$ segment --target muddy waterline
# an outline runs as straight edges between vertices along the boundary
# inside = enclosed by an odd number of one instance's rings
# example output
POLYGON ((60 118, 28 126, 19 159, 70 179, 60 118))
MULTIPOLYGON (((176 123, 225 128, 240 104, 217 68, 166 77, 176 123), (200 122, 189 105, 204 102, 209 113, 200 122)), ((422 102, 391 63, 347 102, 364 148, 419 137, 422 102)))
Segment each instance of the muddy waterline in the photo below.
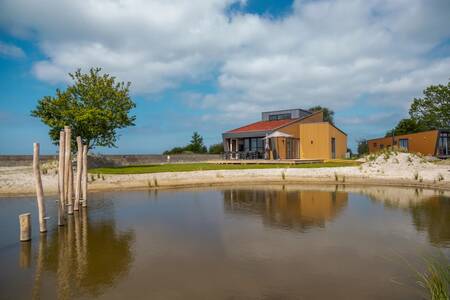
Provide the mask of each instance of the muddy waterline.
POLYGON ((317 187, 280 185, 271 187, 229 187, 157 191, 133 191, 90 194, 89 210, 69 217, 67 227, 56 226, 56 199, 46 199, 48 214, 52 217, 47 235, 37 234, 36 213, 34 198, 0 198, 0 299, 56 298, 147 299, 421 299, 427 293, 416 284, 417 279, 408 264, 423 269, 423 256, 438 254, 450 255, 450 198, 436 191, 379 187, 317 187), (30 211, 33 215, 33 238, 31 243, 18 243, 18 214, 30 211))

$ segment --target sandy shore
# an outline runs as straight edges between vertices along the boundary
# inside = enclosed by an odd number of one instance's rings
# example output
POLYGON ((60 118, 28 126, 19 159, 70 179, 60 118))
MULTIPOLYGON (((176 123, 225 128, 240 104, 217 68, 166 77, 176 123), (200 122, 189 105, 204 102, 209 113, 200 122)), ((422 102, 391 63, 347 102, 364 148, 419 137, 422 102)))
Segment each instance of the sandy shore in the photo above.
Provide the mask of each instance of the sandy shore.
MULTIPOLYGON (((359 167, 319 168, 291 168, 240 170, 225 170, 166 173, 119 175, 105 175, 89 174, 89 191, 105 191, 121 189, 164 188, 199 186, 239 184, 303 183, 336 184, 381 185, 432 188, 450 190, 450 165, 427 164, 413 166, 395 165, 378 166, 373 164, 365 164, 359 167)), ((0 172, 0 196, 30 195, 35 193, 34 181, 31 167, 1 167, 0 172)), ((43 177, 44 194, 48 195, 57 193, 57 175, 55 170, 51 169, 43 177)))

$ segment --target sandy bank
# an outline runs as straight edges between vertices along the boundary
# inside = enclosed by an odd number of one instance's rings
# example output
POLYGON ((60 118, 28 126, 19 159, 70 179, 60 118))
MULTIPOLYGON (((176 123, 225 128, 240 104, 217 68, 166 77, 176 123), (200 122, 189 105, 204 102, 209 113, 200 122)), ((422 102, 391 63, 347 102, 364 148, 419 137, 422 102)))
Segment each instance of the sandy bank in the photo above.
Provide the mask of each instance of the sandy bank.
MULTIPOLYGON (((408 167, 401 166, 385 168, 381 167, 374 168, 373 164, 360 167, 351 167, 304 169, 287 168, 247 170, 223 170, 144 174, 120 175, 89 175, 89 191, 101 191, 121 189, 163 188, 198 186, 240 184, 299 183, 344 184, 387 185, 432 188, 450 190, 450 166, 430 164, 408 167)), ((0 195, 5 196, 34 194, 34 184, 31 167, 5 167, 0 169, 0 195)), ((43 176, 44 193, 48 195, 57 193, 57 174, 51 170, 43 176)))

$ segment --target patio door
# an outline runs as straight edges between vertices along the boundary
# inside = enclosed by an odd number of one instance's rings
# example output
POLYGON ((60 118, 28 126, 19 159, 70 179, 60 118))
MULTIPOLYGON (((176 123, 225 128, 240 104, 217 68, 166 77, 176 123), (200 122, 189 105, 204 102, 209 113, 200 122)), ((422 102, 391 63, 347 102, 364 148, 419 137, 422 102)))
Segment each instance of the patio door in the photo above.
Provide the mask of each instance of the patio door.
POLYGON ((440 132, 438 146, 438 155, 442 157, 450 156, 450 133, 446 132, 440 132))
POLYGON ((299 157, 299 140, 297 139, 291 138, 287 138, 286 141, 286 159, 298 159, 299 157))

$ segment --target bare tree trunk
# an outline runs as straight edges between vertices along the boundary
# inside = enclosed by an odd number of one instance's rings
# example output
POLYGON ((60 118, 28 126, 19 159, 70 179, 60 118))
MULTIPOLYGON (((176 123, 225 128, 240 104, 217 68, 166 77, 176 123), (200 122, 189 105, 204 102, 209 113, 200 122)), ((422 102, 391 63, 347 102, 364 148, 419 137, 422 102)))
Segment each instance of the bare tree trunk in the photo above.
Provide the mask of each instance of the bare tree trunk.
POLYGON ((87 207, 87 190, 88 188, 87 179, 88 174, 87 169, 87 161, 88 147, 87 145, 83 145, 83 165, 82 169, 83 173, 83 180, 82 184, 83 196, 83 202, 82 206, 85 207, 87 207))
POLYGON ((33 169, 35 180, 36 191, 38 211, 38 215, 40 232, 47 232, 46 220, 46 216, 43 190, 42 183, 40 168, 39 159, 39 143, 33 143, 33 169))
POLYGON ((61 226, 65 225, 65 191, 64 176, 65 172, 64 168, 65 156, 65 133, 64 131, 60 131, 59 150, 59 167, 58 172, 59 194, 58 217, 58 225, 61 226))
POLYGON ((71 165, 71 130, 69 126, 65 126, 64 128, 65 134, 65 161, 64 165, 65 169, 64 171, 65 191, 65 203, 68 207, 68 212, 72 211, 71 207, 72 205, 72 195, 70 194, 72 190, 70 179, 71 165))
POLYGON ((75 188, 74 210, 77 211, 79 210, 79 206, 81 193, 81 183, 82 173, 83 165, 82 167, 83 161, 83 147, 82 143, 81 138, 79 135, 76 140, 77 140, 77 150, 78 148, 77 155, 77 167, 76 171, 75 188))

